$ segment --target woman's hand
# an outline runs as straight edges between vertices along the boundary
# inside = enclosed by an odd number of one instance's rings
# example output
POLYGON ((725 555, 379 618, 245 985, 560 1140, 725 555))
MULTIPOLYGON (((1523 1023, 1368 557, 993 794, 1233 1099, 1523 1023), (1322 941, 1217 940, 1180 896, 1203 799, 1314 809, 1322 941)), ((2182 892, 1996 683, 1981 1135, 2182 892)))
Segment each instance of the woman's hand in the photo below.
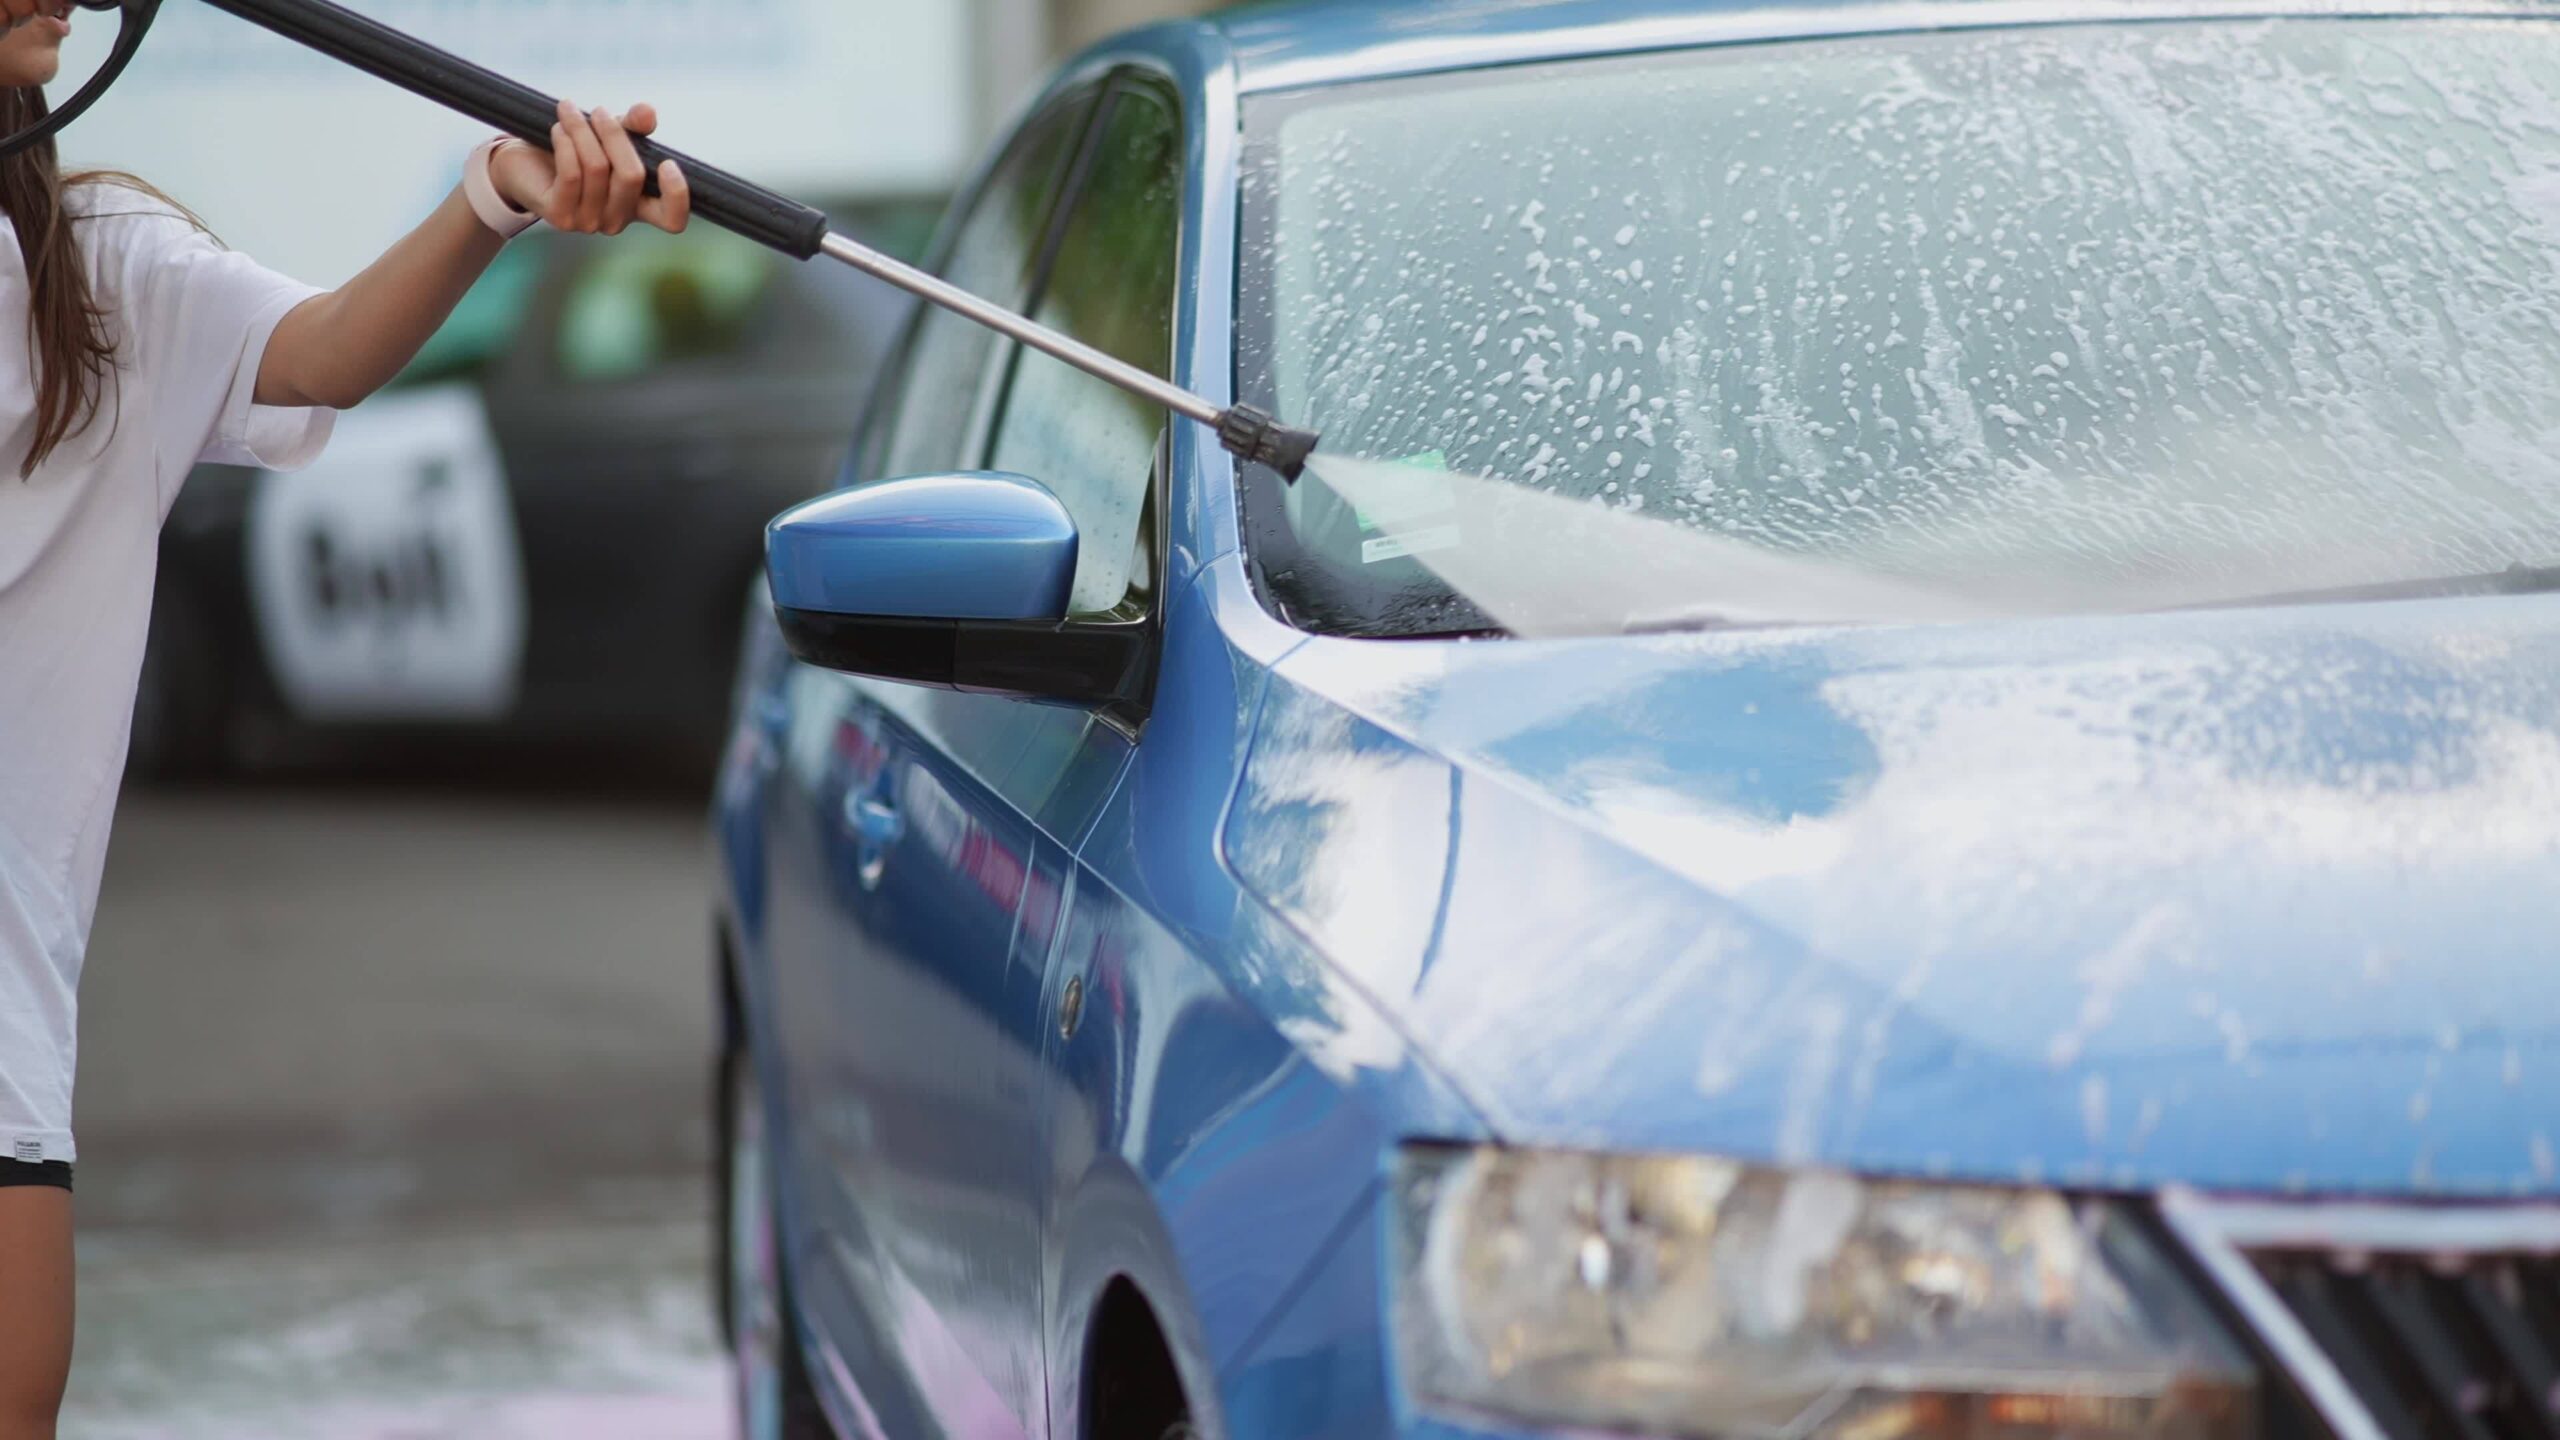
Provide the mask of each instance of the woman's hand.
MULTIPOLYGON (((434 216, 340 289, 298 305, 279 323, 265 350, 254 393, 258 404, 350 408, 387 383, 419 352, 506 243, 477 215, 463 187, 457 186, 434 216)), ((643 195, 645 174, 632 138, 653 132, 658 116, 645 104, 618 118, 601 109, 588 116, 564 102, 549 153, 528 143, 502 146, 491 157, 491 182, 504 200, 569 232, 619 234, 636 220, 672 232, 685 231, 691 214, 690 189, 674 161, 660 167, 658 196, 643 195)), ((0 0, 1 16, 20 0, 0 0)))
POLYGON ((644 195, 646 173, 632 140, 653 133, 659 120, 653 106, 641 103, 619 118, 606 109, 585 112, 563 100, 549 153, 523 142, 501 147, 491 159, 491 179, 502 198, 564 231, 618 235, 636 220, 676 234, 686 230, 690 216, 690 191, 677 163, 668 160, 659 168, 659 195, 644 195))

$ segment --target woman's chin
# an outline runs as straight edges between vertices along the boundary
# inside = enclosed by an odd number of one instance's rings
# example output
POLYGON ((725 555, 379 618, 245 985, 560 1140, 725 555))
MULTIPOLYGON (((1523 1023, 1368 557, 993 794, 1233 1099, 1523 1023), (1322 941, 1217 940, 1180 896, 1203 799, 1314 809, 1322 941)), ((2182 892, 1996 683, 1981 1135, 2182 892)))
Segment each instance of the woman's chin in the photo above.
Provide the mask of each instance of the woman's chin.
POLYGON ((57 77, 61 68, 61 59, 57 48, 28 49, 12 44, 0 48, 0 87, 16 88, 49 86, 57 77))
POLYGON ((41 19, 18 27, 0 40, 0 86, 13 87, 41 86, 51 84, 58 76, 62 63, 60 35, 57 22, 41 19))

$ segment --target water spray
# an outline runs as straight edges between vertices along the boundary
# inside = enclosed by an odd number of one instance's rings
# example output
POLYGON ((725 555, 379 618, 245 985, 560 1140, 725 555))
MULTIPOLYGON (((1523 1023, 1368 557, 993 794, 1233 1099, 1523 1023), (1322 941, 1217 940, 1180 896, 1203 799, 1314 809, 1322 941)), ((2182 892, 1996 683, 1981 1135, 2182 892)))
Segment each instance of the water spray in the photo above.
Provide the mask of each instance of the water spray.
MULTIPOLYGON (((688 177, 696 217, 802 262, 826 256, 1024 344, 1134 395, 1211 428, 1227 451, 1247 462, 1264 464, 1294 482, 1320 439, 1314 432, 1283 425, 1269 413, 1244 403, 1222 408, 1180 387, 836 232, 824 212, 641 137, 633 137, 653 194, 660 163, 673 159, 688 177)), ((547 148, 559 101, 328 0, 201 0, 206 4, 527 142, 547 148)), ((82 10, 119 12, 122 27, 105 63, 80 91, 38 123, 0 140, 2 157, 61 130, 90 108, 124 73, 157 17, 164 0, 74 0, 82 10)))

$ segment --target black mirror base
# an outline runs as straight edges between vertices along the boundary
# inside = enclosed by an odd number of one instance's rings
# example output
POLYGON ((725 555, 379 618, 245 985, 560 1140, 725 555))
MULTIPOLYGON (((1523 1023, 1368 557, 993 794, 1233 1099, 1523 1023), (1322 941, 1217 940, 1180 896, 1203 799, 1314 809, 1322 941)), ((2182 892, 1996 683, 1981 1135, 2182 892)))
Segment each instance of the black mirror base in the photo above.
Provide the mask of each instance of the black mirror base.
POLYGON ((853 674, 977 693, 1143 711, 1151 665, 1149 627, 1141 622, 1013 621, 942 620, 842 615, 777 607, 776 619, 790 653, 805 663, 853 674))

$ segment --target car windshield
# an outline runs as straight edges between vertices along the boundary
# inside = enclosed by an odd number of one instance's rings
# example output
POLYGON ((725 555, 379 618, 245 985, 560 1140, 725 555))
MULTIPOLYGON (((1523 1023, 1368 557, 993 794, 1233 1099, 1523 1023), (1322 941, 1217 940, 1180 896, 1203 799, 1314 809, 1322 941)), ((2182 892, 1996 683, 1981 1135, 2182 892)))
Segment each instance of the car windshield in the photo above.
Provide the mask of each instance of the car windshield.
MULTIPOLYGON (((2025 611, 2152 608, 2483 572, 2560 560, 2560 26, 2532 19, 2318 19, 2064 26, 1743 45, 1435 76, 1261 97, 1248 110, 1239 374, 1242 393, 1324 433, 1322 455, 1399 462, 1353 501, 1319 477, 1290 488, 1257 471, 1246 494, 1258 575, 1293 621, 1342 634, 1421 634, 1492 626, 1446 560, 1492 542, 1553 548, 1539 581, 1566 611, 1576 584, 1640 584, 1663 615, 1714 594, 1712 555, 1734 550, 2025 611), (1524 536, 1543 511, 1489 512, 1471 496, 1518 487, 1633 518, 1524 536), (1636 583, 1617 537, 1668 528, 1726 547, 1687 567, 1649 550, 1636 583)), ((1766 595, 1756 618, 1786 618, 1787 597, 1766 595)))

